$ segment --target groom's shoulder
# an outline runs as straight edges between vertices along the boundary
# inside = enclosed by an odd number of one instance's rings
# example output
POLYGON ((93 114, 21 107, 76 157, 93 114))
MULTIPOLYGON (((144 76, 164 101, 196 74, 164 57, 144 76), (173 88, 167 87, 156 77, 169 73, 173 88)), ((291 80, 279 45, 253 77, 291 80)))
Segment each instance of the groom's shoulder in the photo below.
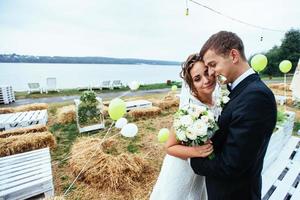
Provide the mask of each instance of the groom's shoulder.
POLYGON ((270 88, 259 78, 249 84, 245 89, 244 92, 246 93, 250 93, 260 95, 258 94, 266 96, 270 98, 274 98, 274 95, 270 88))

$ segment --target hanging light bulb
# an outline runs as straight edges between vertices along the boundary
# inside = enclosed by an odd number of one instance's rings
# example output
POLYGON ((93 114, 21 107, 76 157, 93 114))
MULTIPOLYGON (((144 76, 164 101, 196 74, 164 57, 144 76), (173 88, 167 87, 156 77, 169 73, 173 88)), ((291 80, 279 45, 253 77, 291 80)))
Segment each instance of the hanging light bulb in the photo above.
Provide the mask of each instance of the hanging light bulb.
POLYGON ((189 14, 188 1, 189 0, 186 0, 186 10, 185 15, 188 16, 189 14))

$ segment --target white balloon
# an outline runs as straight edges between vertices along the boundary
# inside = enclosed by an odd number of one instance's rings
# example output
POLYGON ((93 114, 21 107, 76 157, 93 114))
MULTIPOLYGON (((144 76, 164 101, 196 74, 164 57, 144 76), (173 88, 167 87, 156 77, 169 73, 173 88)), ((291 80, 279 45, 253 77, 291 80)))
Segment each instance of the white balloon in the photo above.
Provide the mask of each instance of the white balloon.
POLYGON ((129 88, 132 90, 137 90, 139 88, 140 84, 136 81, 131 81, 133 82, 129 83, 129 88))
POLYGON ((132 137, 136 136, 137 132, 138 132, 138 128, 135 124, 131 123, 127 124, 121 129, 121 135, 123 135, 125 137, 132 137))
POLYGON ((124 127, 127 123, 128 122, 126 118, 121 118, 117 120, 115 126, 116 128, 120 128, 120 129, 124 127))

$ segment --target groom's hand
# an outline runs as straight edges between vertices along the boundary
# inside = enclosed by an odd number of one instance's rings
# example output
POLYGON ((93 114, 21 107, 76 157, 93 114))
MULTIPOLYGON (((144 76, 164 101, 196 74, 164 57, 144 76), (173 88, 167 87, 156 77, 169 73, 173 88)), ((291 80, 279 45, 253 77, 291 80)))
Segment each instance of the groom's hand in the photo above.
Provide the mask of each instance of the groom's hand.
POLYGON ((201 157, 203 158, 209 156, 213 151, 213 145, 209 143, 199 146, 194 146, 193 149, 195 153, 195 156, 193 157, 201 157))
POLYGON ((212 144, 212 141, 210 140, 208 140, 204 143, 207 144, 212 144))

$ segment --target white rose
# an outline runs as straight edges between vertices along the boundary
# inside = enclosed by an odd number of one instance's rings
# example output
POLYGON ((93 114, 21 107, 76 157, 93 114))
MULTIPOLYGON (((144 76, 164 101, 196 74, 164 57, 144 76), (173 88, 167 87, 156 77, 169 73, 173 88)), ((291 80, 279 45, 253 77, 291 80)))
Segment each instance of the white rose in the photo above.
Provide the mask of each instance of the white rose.
POLYGON ((185 133, 182 131, 177 131, 176 134, 177 138, 181 141, 187 141, 187 139, 185 133))
POLYGON ((223 103, 225 104, 229 102, 230 98, 227 96, 223 96, 222 99, 223 103))
POLYGON ((214 121, 215 117, 213 112, 209 111, 208 110, 208 115, 207 115, 210 120, 213 121, 214 121))
POLYGON ((197 130, 197 135, 199 136, 203 136, 207 135, 207 131, 208 127, 206 122, 205 124, 205 122, 201 120, 196 120, 198 121, 195 121, 194 125, 194 129, 197 130))
POLYGON ((218 106, 221 106, 221 101, 218 99, 216 102, 217 107, 218 106))
POLYGON ((203 126, 205 127, 202 127, 202 130, 201 128, 199 132, 198 135, 202 137, 207 135, 207 131, 208 127, 207 126, 203 126))
POLYGON ((208 109, 204 106, 197 106, 196 108, 196 112, 199 112, 200 114, 206 111, 208 109))
POLYGON ((194 118, 198 118, 205 110, 206 112, 206 107, 202 106, 199 106, 195 105, 192 107, 192 111, 190 112, 190 116, 191 114, 194 118))
POLYGON ((201 120, 206 123, 208 123, 209 119, 209 117, 207 116, 201 116, 201 120))
POLYGON ((189 138, 191 140, 195 140, 197 137, 197 135, 193 132, 187 132, 186 134, 187 138, 189 138))
POLYGON ((196 112, 194 111, 196 110, 191 110, 190 109, 189 114, 193 119, 197 119, 199 116, 200 115, 196 112))
POLYGON ((180 119, 181 124, 187 127, 191 125, 192 125, 193 121, 192 117, 189 115, 184 115, 186 116, 182 116, 180 119))

